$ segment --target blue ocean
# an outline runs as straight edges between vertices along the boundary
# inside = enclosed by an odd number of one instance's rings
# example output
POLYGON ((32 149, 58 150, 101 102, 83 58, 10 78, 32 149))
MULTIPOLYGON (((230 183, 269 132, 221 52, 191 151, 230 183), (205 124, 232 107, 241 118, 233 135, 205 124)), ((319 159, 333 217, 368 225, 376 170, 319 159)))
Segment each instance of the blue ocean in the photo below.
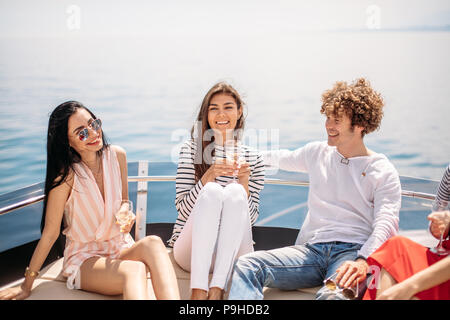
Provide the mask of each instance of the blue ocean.
POLYGON ((381 129, 365 137, 366 143, 370 149, 386 154, 401 175, 439 180, 450 160, 450 118, 448 76, 450 69, 450 32, 369 32, 327 32, 267 37, 246 37, 229 39, 177 38, 98 38, 94 37, 0 38, 0 166, 0 194, 41 181, 45 177, 46 135, 49 114, 59 104, 68 100, 78 100, 90 108, 103 122, 104 131, 111 143, 121 145, 128 152, 128 160, 176 161, 178 145, 188 137, 202 99, 211 86, 221 80, 231 82, 243 96, 245 103, 247 142, 262 148, 271 144, 284 148, 297 148, 310 141, 326 139, 324 117, 320 114, 321 94, 339 80, 351 81, 359 77, 366 77, 385 99, 386 104, 381 129), (232 40, 232 46, 222 44, 232 40))

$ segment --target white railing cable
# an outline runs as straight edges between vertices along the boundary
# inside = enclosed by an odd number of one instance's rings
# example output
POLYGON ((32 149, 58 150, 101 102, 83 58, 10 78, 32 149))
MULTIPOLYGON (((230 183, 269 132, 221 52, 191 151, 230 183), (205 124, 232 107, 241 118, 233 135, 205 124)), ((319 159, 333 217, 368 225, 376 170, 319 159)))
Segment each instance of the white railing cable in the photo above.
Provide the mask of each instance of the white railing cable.
MULTIPOLYGON (((0 215, 5 214, 14 210, 22 208, 33 204, 41 201, 44 199, 44 195, 39 195, 0 208, 0 215)), ((150 176, 145 175, 141 176, 129 176, 128 179, 129 182, 171 182, 175 181, 176 176, 150 176)), ((292 181, 277 179, 265 178, 265 184, 274 185, 301 186, 309 186, 309 181, 292 181)), ((411 191, 409 190, 402 190, 402 196, 413 198, 416 198, 428 200, 434 200, 436 195, 427 193, 411 191)), ((138 189, 138 193, 144 189, 138 189)), ((146 191, 142 193, 146 193, 146 191)))

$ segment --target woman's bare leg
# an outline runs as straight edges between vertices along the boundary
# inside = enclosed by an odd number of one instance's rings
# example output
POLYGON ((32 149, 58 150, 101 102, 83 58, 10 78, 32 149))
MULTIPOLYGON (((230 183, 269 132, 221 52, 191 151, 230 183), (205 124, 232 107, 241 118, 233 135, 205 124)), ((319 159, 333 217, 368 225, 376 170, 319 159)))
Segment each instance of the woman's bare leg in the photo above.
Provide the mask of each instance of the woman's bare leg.
POLYGON ((85 260, 80 269, 81 273, 81 288, 86 291, 94 292, 106 295, 114 295, 123 294, 124 300, 133 299, 137 300, 148 299, 146 269, 145 264, 137 261, 128 261, 98 257, 93 257, 85 260))
MULTIPOLYGON (((376 297, 378 298, 381 293, 387 289, 397 284, 398 283, 383 267, 380 272, 380 278, 379 287, 377 290, 376 297)), ((414 296, 410 298, 412 299, 410 300, 421 300, 414 296)))
POLYGON ((380 272, 379 288, 378 288, 376 293, 377 299, 381 293, 387 289, 397 284, 397 282, 383 267, 380 272))
POLYGON ((127 260, 142 261, 149 269, 151 274, 151 279, 154 291, 157 299, 179 300, 180 297, 176 275, 171 261, 164 244, 160 238, 156 236, 148 236, 136 243, 130 248, 123 250, 120 256, 120 259, 127 260))

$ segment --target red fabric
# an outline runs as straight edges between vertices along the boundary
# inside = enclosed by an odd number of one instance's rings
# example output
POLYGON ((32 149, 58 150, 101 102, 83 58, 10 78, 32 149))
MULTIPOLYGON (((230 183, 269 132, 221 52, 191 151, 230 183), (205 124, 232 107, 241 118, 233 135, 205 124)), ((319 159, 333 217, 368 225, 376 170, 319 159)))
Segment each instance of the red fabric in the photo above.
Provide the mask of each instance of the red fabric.
MULTIPOLYGON (((433 253, 427 248, 407 238, 400 236, 395 236, 388 240, 381 246, 367 259, 369 266, 377 266, 379 271, 383 267, 398 283, 421 271, 438 261, 446 257, 437 255, 433 253)), ((450 280, 444 283, 418 293, 414 296, 422 300, 450 300, 450 280)), ((365 300, 375 300, 377 288, 371 288, 370 283, 363 298, 365 300)), ((449 247, 450 241, 445 241, 445 246, 449 247)))

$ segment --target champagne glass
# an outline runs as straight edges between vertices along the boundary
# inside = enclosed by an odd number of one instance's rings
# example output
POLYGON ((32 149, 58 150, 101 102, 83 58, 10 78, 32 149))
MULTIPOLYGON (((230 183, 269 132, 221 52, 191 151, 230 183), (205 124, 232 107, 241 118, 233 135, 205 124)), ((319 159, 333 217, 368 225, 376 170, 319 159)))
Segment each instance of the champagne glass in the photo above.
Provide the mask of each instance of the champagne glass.
POLYGON ((358 297, 359 287, 359 283, 357 282, 356 288, 342 288, 336 283, 337 272, 335 272, 335 273, 326 279, 324 281, 324 285, 331 291, 342 294, 346 299, 351 300, 355 299, 358 297))
POLYGON ((237 176, 239 172, 240 167, 244 159, 241 154, 239 144, 233 140, 231 140, 226 142, 225 149, 225 154, 227 162, 232 162, 233 164, 237 164, 237 168, 233 173, 233 177, 232 181, 229 182, 232 183, 237 183, 237 176))
POLYGON ((132 201, 128 200, 117 200, 116 203, 117 212, 115 214, 117 221, 120 226, 120 231, 122 235, 122 238, 125 239, 124 228, 126 226, 130 224, 135 217, 134 213, 133 212, 133 205, 132 201))
MULTIPOLYGON (((443 225, 445 226, 441 229, 440 239, 438 245, 435 247, 430 249, 430 251, 438 255, 449 255, 450 251, 445 248, 444 249, 443 242, 444 234, 446 230, 447 225, 443 225)), ((436 212, 445 211, 449 209, 449 201, 436 198, 436 199, 433 204, 433 207, 432 212, 436 212)))

